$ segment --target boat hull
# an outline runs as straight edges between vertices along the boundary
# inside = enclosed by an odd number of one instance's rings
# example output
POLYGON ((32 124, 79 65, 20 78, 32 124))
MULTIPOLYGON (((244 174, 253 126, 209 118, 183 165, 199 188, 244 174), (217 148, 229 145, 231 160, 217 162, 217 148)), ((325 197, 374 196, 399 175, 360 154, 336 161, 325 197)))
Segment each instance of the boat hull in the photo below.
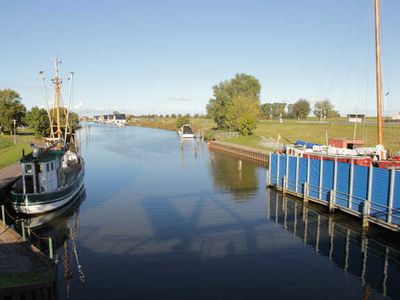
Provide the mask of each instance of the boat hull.
POLYGON ((59 208, 65 205, 78 196, 83 187, 84 183, 83 181, 84 175, 84 165, 83 163, 81 169, 78 175, 73 182, 72 182, 67 186, 51 193, 25 194, 16 193, 12 191, 10 195, 11 204, 16 212, 28 215, 33 215, 45 213, 59 208))

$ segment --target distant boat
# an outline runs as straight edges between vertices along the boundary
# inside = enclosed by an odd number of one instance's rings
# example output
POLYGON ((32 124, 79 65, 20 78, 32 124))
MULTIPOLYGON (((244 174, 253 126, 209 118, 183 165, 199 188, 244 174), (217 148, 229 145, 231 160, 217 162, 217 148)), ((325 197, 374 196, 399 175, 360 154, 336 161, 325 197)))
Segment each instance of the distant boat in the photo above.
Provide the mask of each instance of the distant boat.
POLYGON ((179 136, 182 138, 194 138, 194 134, 190 125, 188 124, 184 124, 178 131, 179 136))
POLYGON ((71 129, 68 123, 68 110, 61 108, 61 80, 59 76, 59 65, 60 61, 56 58, 55 62, 56 76, 52 81, 55 88, 55 97, 53 113, 47 112, 50 120, 51 145, 45 148, 40 148, 34 145, 32 146, 33 152, 28 155, 23 155, 21 162, 22 178, 13 185, 10 195, 11 202, 14 208, 17 212, 29 215, 44 213, 58 208, 68 203, 78 195, 83 186, 84 170, 84 162, 83 158, 72 150, 71 143, 67 143, 68 139, 68 134, 71 129), (61 125, 60 114, 65 114, 66 125, 61 125), (53 124, 57 132, 53 131, 53 124))

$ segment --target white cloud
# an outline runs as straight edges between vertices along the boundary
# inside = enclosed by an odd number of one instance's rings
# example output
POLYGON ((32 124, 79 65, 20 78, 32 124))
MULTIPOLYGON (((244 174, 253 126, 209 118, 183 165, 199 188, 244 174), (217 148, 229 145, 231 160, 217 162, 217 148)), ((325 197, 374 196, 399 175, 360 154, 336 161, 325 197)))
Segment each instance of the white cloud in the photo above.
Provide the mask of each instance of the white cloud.
POLYGON ((175 97, 171 97, 170 100, 179 101, 189 101, 193 99, 189 96, 173 96, 175 97))

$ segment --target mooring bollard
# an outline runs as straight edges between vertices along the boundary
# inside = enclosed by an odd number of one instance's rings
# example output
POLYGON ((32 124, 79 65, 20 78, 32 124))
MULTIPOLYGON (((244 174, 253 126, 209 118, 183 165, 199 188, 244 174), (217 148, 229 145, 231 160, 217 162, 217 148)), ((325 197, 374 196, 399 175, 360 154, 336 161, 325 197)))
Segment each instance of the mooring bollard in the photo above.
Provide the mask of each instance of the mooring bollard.
POLYGON ((25 241, 26 241, 25 227, 24 222, 25 221, 21 221, 21 226, 22 236, 22 240, 25 241))
POLYGON ((5 209, 4 205, 1 205, 2 217, 2 221, 4 226, 6 226, 5 213, 5 209))
POLYGON ((50 259, 53 259, 53 247, 52 238, 50 237, 48 238, 49 246, 49 255, 50 259))

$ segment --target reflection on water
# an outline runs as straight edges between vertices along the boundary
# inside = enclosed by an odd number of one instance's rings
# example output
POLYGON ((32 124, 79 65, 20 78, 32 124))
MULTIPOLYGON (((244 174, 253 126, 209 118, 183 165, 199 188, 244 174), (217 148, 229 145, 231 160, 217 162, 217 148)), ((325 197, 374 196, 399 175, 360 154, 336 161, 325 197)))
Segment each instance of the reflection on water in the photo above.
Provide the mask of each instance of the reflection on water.
POLYGON ((215 186, 223 190, 229 191, 237 202, 241 202, 246 201, 253 197, 256 193, 258 188, 257 165, 245 162, 240 170, 235 159, 225 154, 217 152, 212 152, 212 159, 210 159, 211 169, 211 175, 213 178, 215 186))
POLYGON ((321 208, 301 203, 270 190, 267 196, 267 217, 281 225, 285 230, 289 231, 297 238, 301 239, 305 245, 311 246, 317 254, 327 257, 331 263, 349 273, 359 277, 362 285, 365 289, 365 293, 370 293, 370 288, 376 289, 384 295, 393 298, 399 298, 398 284, 400 277, 400 253, 397 245, 381 241, 362 232, 359 223, 353 224, 351 220, 343 221, 344 216, 332 216, 321 212, 321 208))
MULTIPOLYGON (((83 188, 79 195, 73 200, 66 205, 58 209, 48 213, 23 219, 30 241, 45 253, 49 254, 49 243, 48 238, 52 238, 53 248, 56 256, 55 259, 58 268, 62 270, 64 274, 63 279, 67 296, 69 297, 69 289, 71 282, 74 278, 83 285, 85 281, 85 277, 79 257, 79 250, 76 243, 79 224, 79 207, 86 197, 85 187, 83 188)), ((20 223, 15 226, 22 226, 20 223)))
POLYGON ((118 128, 93 124, 90 129, 80 131, 81 152, 86 162, 85 184, 87 199, 75 211, 49 226, 37 227, 38 233, 59 236, 57 253, 60 263, 67 266, 58 268, 58 294, 60 299, 132 299, 360 299, 367 297, 380 300, 385 295, 400 299, 395 287, 398 269, 395 247, 368 236, 364 238, 349 222, 327 217, 310 206, 304 208, 299 204, 265 189, 265 169, 244 161, 240 172, 237 159, 218 153, 209 153, 206 144, 195 141, 181 141, 175 132, 133 127, 118 128), (78 265, 84 265, 85 275, 88 279, 83 288, 80 283, 78 265), (79 238, 70 233, 79 233, 79 238))

